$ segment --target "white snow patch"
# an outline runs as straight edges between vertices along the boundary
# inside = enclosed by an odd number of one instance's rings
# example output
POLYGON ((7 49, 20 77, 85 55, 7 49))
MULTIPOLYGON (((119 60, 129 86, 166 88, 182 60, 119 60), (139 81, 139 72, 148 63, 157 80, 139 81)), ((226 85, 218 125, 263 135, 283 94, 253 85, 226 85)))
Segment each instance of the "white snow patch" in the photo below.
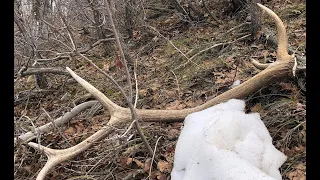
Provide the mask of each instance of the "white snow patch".
POLYGON ((281 180, 281 175, 278 168, 286 161, 287 157, 273 146, 271 137, 263 122, 262 122, 258 113, 245 114, 244 110, 245 104, 243 100, 232 99, 228 101, 189 115, 185 118, 183 130, 181 132, 176 147, 174 161, 174 166, 171 175, 171 180, 220 180, 224 179, 231 180, 281 180))

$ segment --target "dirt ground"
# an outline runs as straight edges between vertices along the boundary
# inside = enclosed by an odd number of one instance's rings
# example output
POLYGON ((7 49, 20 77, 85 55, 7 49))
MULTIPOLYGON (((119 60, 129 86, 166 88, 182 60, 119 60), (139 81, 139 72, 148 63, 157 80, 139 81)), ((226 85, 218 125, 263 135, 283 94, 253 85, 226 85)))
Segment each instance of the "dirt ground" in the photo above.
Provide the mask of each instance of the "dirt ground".
MULTIPOLYGON (((219 26, 212 26, 203 24, 186 27, 175 13, 167 13, 148 21, 149 25, 156 28, 158 33, 147 27, 143 26, 134 31, 134 38, 127 43, 131 49, 130 53, 132 58, 137 60, 137 69, 138 95, 137 108, 154 109, 180 109, 197 106, 228 90, 233 83, 239 79, 242 83, 259 72, 250 62, 250 58, 254 58, 262 62, 271 62, 276 60, 276 49, 259 39, 253 42, 240 39, 245 36, 243 27, 233 28, 242 23, 232 16, 219 26), (182 55, 192 58, 191 62, 182 55), (206 48, 210 49, 202 52, 206 48)), ((170 173, 172 168, 175 146, 184 122, 162 123, 152 123, 140 122, 143 129, 152 148, 156 147, 155 156, 157 163, 153 164, 150 172, 151 159, 139 136, 135 130, 131 129, 124 140, 103 140, 74 158, 59 165, 53 169, 46 179, 149 179, 170 179, 170 173)), ((306 130, 305 73, 266 86, 245 98, 247 112, 259 112, 273 139, 275 147, 289 157, 280 170, 284 179, 295 180, 301 180, 306 179, 306 130)), ((35 96, 31 96, 24 102, 14 107, 15 117, 15 136, 22 134, 61 116, 72 108, 72 101, 88 93, 79 84, 63 85, 67 78, 59 75, 47 75, 50 80, 50 91, 37 91, 35 96), (67 96, 66 100, 61 100, 62 96, 67 96), (50 118, 46 115, 45 111, 49 113, 50 118)), ((100 129, 108 120, 110 114, 98 105, 81 113, 72 119, 69 123, 39 137, 42 145, 57 149, 67 148, 80 142, 100 129)), ((277 13, 285 23, 288 34, 290 47, 295 50, 298 55, 305 56, 306 23, 305 6, 305 1, 292 0, 283 2, 277 1, 271 1, 267 5, 277 13)), ((15 147, 15 179, 34 179, 46 162, 46 156, 26 145, 18 143, 15 147)), ((118 105, 126 106, 125 100, 115 86, 86 62, 67 62, 66 66, 76 70, 79 75, 91 83, 118 105)), ((105 57, 92 57, 93 62, 106 71, 113 77, 127 90, 124 71, 113 56, 105 57)), ((15 85, 15 94, 27 94, 35 89, 34 85, 28 82, 28 77, 23 77, 15 85)), ((276 33, 275 25, 264 13, 261 18, 263 30, 276 33)), ((76 104, 93 99, 88 97, 80 100, 76 104)), ((128 127, 124 127, 117 132, 124 133, 128 127)))

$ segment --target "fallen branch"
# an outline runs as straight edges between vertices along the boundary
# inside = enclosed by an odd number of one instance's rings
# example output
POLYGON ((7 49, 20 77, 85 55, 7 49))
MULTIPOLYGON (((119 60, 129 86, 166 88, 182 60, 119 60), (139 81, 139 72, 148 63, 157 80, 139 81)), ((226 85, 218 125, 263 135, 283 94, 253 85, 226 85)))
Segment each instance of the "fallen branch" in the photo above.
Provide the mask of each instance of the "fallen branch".
MULTIPOLYGON (((89 102, 85 102, 75 107, 69 112, 53 121, 55 126, 58 127, 68 122, 74 117, 83 111, 91 107, 97 103, 99 102, 97 101, 87 101, 89 102)), ((52 122, 49 123, 44 125, 37 128, 35 128, 35 130, 37 133, 31 131, 28 132, 23 134, 18 137, 22 142, 26 143, 36 138, 38 133, 43 134, 51 131, 54 127, 52 126, 52 122)), ((17 139, 15 137, 14 141, 16 144, 17 139)))
POLYGON ((30 90, 28 90, 19 92, 17 96, 18 96, 17 99, 14 100, 14 106, 16 106, 27 101, 29 99, 38 99, 39 97, 39 93, 43 93, 43 95, 41 96, 43 96, 47 93, 51 93, 56 91, 54 90, 48 90, 40 89, 36 90, 32 89, 30 90))
POLYGON ((65 69, 59 68, 52 67, 48 68, 29 68, 21 73, 22 78, 24 76, 39 74, 47 74, 45 73, 57 74, 61 75, 70 76, 70 75, 65 69))
POLYGON ((69 56, 63 56, 59 55, 57 56, 52 58, 40 59, 35 59, 34 61, 38 62, 39 63, 48 63, 54 61, 56 61, 64 59, 69 59, 69 56))

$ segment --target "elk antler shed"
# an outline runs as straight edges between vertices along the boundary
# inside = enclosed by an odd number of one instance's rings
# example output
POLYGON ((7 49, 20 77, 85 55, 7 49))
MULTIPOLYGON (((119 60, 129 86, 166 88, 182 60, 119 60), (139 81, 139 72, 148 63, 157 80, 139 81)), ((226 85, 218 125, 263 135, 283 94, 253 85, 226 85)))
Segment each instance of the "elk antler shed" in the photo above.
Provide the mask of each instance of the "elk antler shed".
MULTIPOLYGON (((281 78, 290 76, 294 70, 295 56, 288 54, 288 40, 285 28, 280 18, 270 9, 260 4, 257 5, 268 14, 275 22, 277 29, 278 44, 277 55, 277 59, 274 63, 268 64, 262 64, 252 59, 252 64, 264 70, 240 85, 232 89, 197 107, 189 108, 181 110, 162 110, 138 109, 136 110, 138 118, 144 121, 165 122, 180 121, 184 119, 188 114, 199 111, 233 98, 243 98, 252 93, 258 90, 262 87, 281 78)), ((37 180, 41 180, 44 179, 47 173, 58 164, 72 158, 92 146, 94 141, 96 142, 104 138, 115 129, 111 127, 118 127, 131 121, 131 113, 129 109, 119 106, 113 102, 102 93, 89 83, 80 77, 67 66, 67 70, 75 80, 97 99, 110 113, 111 117, 106 126, 82 142, 72 147, 61 150, 56 150, 45 147, 36 143, 31 142, 27 143, 32 147, 45 153, 48 157, 48 161, 37 176, 37 180)))

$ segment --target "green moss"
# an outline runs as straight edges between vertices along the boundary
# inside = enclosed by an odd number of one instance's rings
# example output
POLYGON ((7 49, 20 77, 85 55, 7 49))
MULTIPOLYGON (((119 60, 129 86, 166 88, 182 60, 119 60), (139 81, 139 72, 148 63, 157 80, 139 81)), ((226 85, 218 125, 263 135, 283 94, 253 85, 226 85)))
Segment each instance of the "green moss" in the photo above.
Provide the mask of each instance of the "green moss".
MULTIPOLYGON (((183 52, 185 52, 186 49, 191 49, 190 44, 192 40, 191 39, 191 38, 184 37, 182 38, 171 40, 171 41, 174 45, 175 46, 183 52)), ((163 53, 164 51, 164 54, 168 55, 172 55, 176 53, 177 51, 175 47, 174 48, 170 42, 167 42, 166 46, 165 47, 163 53)))
POLYGON ((122 95, 120 91, 116 91, 112 89, 106 88, 104 92, 107 97, 113 98, 117 99, 121 97, 122 95))
POLYGON ((214 71, 214 69, 227 69, 231 68, 231 66, 230 64, 226 62, 225 58, 221 57, 223 58, 215 58, 210 60, 204 61, 199 61, 199 63, 197 63, 203 67, 203 69, 196 67, 195 66, 195 65, 190 66, 186 66, 186 67, 181 69, 180 74, 181 79, 184 81, 188 81, 194 79, 198 77, 205 76, 209 73, 214 71))

